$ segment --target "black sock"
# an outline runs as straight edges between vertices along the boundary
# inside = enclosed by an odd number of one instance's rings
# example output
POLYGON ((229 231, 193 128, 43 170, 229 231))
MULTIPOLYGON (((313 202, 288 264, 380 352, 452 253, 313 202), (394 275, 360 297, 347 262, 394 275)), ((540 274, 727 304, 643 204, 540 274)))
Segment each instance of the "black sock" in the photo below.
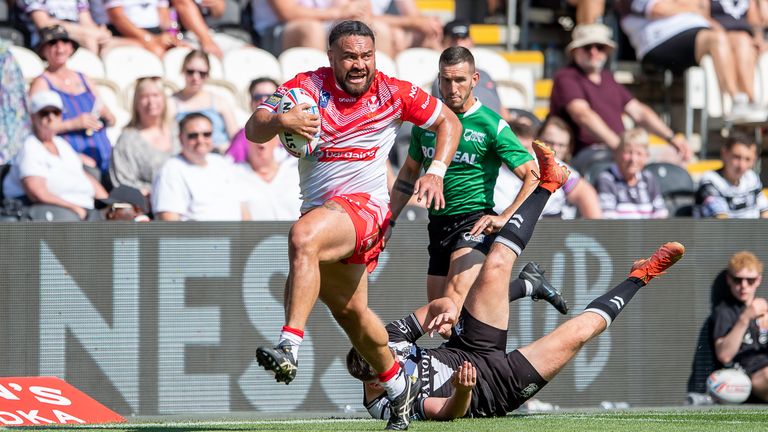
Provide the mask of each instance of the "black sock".
POLYGON ((503 244, 511 249, 519 256, 525 248, 533 233, 536 224, 551 194, 549 191, 539 186, 527 198, 502 228, 496 237, 495 241, 503 244))
POLYGON ((522 279, 518 278, 510 282, 509 287, 509 303, 522 298, 527 296, 527 292, 525 281, 522 279))
POLYGON ((647 284, 637 277, 630 277, 618 285, 601 296, 592 301, 585 309, 585 311, 591 311, 599 314, 605 319, 608 326, 613 321, 629 302, 637 292, 641 288, 647 284))

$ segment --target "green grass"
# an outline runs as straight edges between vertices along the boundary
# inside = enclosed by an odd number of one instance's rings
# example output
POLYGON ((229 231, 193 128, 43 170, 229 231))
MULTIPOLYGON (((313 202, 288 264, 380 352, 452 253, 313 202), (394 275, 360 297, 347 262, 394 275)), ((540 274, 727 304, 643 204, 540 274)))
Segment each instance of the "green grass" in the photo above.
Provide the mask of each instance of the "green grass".
MULTIPOLYGON (((513 414, 503 418, 483 419, 463 419, 450 422, 413 422, 409 430, 416 432, 488 431, 565 432, 604 431, 608 432, 641 431, 656 432, 677 431, 703 432, 710 431, 725 432, 768 431, 768 408, 715 408, 707 409, 661 409, 657 410, 635 409, 620 411, 573 411, 537 414, 513 414)), ((257 431, 378 431, 384 429, 385 422, 366 419, 326 419, 204 421, 196 422, 136 422, 106 427, 87 426, 16 428, 8 430, 62 430, 124 432, 148 432, 257 431)))

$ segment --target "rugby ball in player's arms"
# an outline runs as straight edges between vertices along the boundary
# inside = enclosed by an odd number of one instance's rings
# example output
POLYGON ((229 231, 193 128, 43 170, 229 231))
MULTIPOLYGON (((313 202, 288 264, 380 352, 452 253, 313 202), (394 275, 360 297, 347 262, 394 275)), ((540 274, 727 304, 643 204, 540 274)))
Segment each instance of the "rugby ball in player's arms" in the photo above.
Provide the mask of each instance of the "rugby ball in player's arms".
POLYGON ((744 402, 749 398, 751 391, 751 380, 745 373, 738 369, 720 369, 711 373, 707 379, 706 386, 708 391, 712 398, 721 403, 730 404, 738 404, 744 402))
MULTIPOLYGON (((316 147, 319 140, 320 133, 319 129, 312 141, 308 141, 304 136, 298 134, 287 132, 280 132, 278 135, 281 142, 285 149, 292 155, 298 158, 302 158, 306 157, 312 153, 316 147)), ((318 115, 319 109, 316 100, 305 90, 301 88, 292 88, 285 93, 281 100, 277 109, 277 113, 284 113, 290 111, 294 106, 305 103, 310 106, 303 111, 318 115)))

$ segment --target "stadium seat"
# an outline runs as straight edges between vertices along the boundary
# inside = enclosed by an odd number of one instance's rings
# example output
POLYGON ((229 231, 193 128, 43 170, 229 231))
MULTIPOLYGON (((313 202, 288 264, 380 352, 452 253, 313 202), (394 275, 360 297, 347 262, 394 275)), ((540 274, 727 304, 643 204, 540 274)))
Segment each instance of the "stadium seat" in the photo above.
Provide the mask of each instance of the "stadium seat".
POLYGON ((695 183, 686 169, 674 164, 668 163, 650 163, 643 169, 654 175, 658 182, 667 207, 671 214, 677 215, 679 210, 681 215, 685 215, 684 207, 693 205, 695 200, 695 183))
POLYGON ((376 68, 386 75, 392 77, 398 78, 397 67, 394 60, 386 54, 377 50, 376 57, 376 68))
POLYGON ((82 73, 90 78, 105 78, 105 70, 104 65, 100 57, 96 54, 86 49, 78 49, 70 58, 67 62, 67 66, 71 69, 82 73))
POLYGON ((10 27, 6 25, 0 24, 0 38, 11 42, 13 45, 22 46, 24 45, 24 35, 18 30, 14 28, 10 27))
POLYGON ((103 58, 105 68, 106 76, 124 90, 133 85, 136 79, 142 77, 153 76, 164 77, 164 67, 161 59, 149 51, 139 47, 133 46, 122 46, 111 49, 103 58))
POLYGON ((274 56, 265 50, 253 47, 243 47, 228 51, 225 55, 223 60, 224 78, 235 86, 239 92, 247 92, 247 88, 252 80, 261 77, 268 77, 282 83, 282 74, 280 64, 274 56))
POLYGON ((609 147, 597 145, 599 146, 591 146, 577 153, 570 161, 570 165, 579 172, 586 177, 587 170, 595 163, 604 162, 612 163, 614 159, 613 152, 609 147))
POLYGON ((763 106, 768 106, 768 52, 765 52, 759 56, 757 68, 758 68, 758 80, 755 81, 756 89, 755 96, 756 94, 756 101, 763 106))
POLYGON ((596 187, 597 179, 601 173, 609 169, 614 163, 613 161, 599 160, 595 161, 588 166, 583 173, 583 178, 589 183, 596 187))
POLYGON ((525 89, 526 105, 522 107, 516 107, 521 108, 531 111, 534 107, 535 103, 535 91, 534 86, 535 84, 534 73, 531 68, 523 67, 518 68, 513 66, 510 71, 510 80, 515 83, 517 83, 525 89))
POLYGON ((28 83, 29 82, 38 76, 42 74, 45 68, 43 61, 40 58, 34 51, 21 46, 11 45, 9 49, 20 68, 22 75, 28 83))
POLYGON ((238 94, 237 90, 233 84, 227 81, 223 80, 209 79, 204 86, 206 90, 226 100, 226 102, 229 106, 234 108, 239 106, 238 99, 238 94))
POLYGON ((281 68, 283 81, 287 81, 299 73, 308 71, 312 71, 324 66, 329 66, 327 54, 324 52, 316 49, 303 47, 294 47, 283 51, 278 58, 281 68))
POLYGON ((488 73, 494 81, 503 81, 511 79, 511 67, 509 62, 497 52, 489 48, 479 48, 477 47, 472 49, 472 53, 474 57, 476 67, 488 73))
MULTIPOLYGON (((183 60, 188 53, 192 51, 190 47, 174 47, 166 52, 162 59, 165 73, 164 77, 175 84, 177 87, 182 88, 185 86, 185 80, 182 71, 183 60)), ((209 55, 210 69, 209 76, 212 79, 224 80, 223 66, 221 60, 217 57, 213 55, 209 55)))
POLYGON ((440 52, 425 48, 409 48, 398 54, 395 61, 400 79, 412 82, 430 93, 432 84, 437 76, 440 52))

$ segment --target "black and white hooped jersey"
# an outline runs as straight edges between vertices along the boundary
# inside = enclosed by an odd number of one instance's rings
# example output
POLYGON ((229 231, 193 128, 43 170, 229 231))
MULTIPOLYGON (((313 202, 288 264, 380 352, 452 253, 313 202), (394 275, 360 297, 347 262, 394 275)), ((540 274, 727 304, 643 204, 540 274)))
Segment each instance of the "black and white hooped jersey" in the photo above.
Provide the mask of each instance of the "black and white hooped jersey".
POLYGON ((754 171, 750 170, 745 173, 740 180, 738 185, 731 184, 722 176, 722 170, 706 172, 702 175, 696 197, 696 217, 713 217, 720 214, 724 214, 731 218, 759 218, 761 213, 768 210, 768 200, 762 192, 762 185, 760 179, 754 171))

